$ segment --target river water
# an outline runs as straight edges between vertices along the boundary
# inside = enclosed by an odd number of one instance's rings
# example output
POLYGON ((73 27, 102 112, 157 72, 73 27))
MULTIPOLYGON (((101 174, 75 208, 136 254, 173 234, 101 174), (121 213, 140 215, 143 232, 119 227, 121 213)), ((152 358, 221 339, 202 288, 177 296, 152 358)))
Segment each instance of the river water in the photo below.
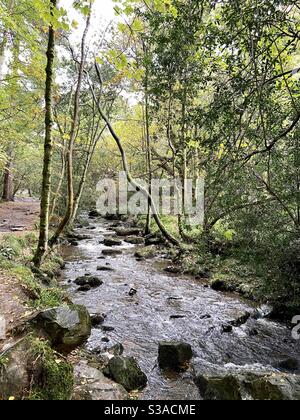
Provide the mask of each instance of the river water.
POLYGON ((116 343, 122 343, 125 349, 124 354, 134 356, 149 379, 148 386, 141 395, 142 399, 184 400, 201 399, 193 380, 193 366, 208 364, 223 366, 233 364, 238 366, 251 365, 273 366, 287 357, 300 358, 300 343, 292 339, 290 330, 285 326, 263 318, 257 319, 257 310, 251 303, 243 301, 235 295, 216 292, 209 288, 205 283, 186 276, 166 274, 163 269, 167 262, 157 259, 139 262, 134 257, 137 247, 125 243, 117 249, 123 249, 122 255, 102 259, 102 251, 107 248, 101 243, 106 236, 112 236, 114 232, 109 221, 93 222, 94 230, 79 229, 77 233, 90 235, 89 239, 80 242, 78 247, 70 246, 63 249, 64 256, 67 264, 62 276, 62 282, 72 300, 76 303, 86 306, 90 313, 104 313, 108 316, 103 326, 113 327, 113 331, 106 332, 102 329, 94 329, 87 345, 88 350, 103 349, 116 343), (191 344, 195 355, 191 369, 187 372, 177 375, 163 375, 157 366, 158 343, 164 340, 179 340, 191 344), (101 277, 104 282, 102 286, 87 292, 77 292, 78 287, 72 282, 78 277, 88 273, 101 277), (232 333, 224 333, 221 326, 233 320, 243 311, 248 311, 253 315, 245 324, 238 328, 234 328, 232 333), (98 272, 96 267, 110 264, 114 271, 98 272), (137 294, 133 296, 128 295, 132 288, 137 290, 137 294))

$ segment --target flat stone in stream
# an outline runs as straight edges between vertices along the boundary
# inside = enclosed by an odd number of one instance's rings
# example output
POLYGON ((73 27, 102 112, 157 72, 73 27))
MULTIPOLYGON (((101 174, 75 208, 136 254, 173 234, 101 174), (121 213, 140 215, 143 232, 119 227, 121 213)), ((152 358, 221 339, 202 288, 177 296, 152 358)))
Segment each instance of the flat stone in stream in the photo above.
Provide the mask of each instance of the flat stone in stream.
POLYGON ((112 332, 116 329, 115 328, 111 326, 104 325, 101 327, 104 332, 112 332))
POLYGON ((103 243, 104 243, 105 246, 109 247, 120 246, 122 245, 122 241, 111 237, 109 238, 105 238, 103 243))
POLYGON ((147 384, 147 377, 142 371, 137 362, 133 357, 126 357, 118 356, 113 358, 109 361, 108 368, 107 372, 112 379, 123 386, 128 392, 145 388, 147 384))
POLYGON ((122 227, 120 228, 116 228, 115 231, 117 235, 118 236, 122 237, 137 236, 141 234, 141 229, 139 228, 130 228, 122 227))
POLYGON ((92 288, 90 285, 86 284, 86 285, 81 286, 76 290, 79 292, 88 292, 93 289, 92 288))
POLYGON ((128 237, 125 239, 123 240, 127 243, 134 245, 144 245, 145 243, 145 242, 144 238, 140 237, 136 236, 138 237, 132 236, 134 237, 128 237))
POLYGON ((90 286, 90 288, 96 288, 102 285, 103 283, 103 282, 99 277, 86 275, 84 276, 79 277, 73 282, 77 285, 81 287, 88 286, 90 286))
POLYGON ((171 342, 164 341, 159 343, 158 361, 161 369, 169 369, 175 371, 185 370, 187 367, 193 356, 193 352, 191 347, 192 346, 186 343, 182 342, 169 341, 171 342))
POLYGON ((109 266, 98 266, 97 269, 97 271, 107 272, 111 272, 115 270, 111 267, 109 266))
POLYGON ((41 332, 45 333, 54 348, 63 353, 69 353, 79 346, 85 343, 91 333, 91 321, 90 316, 87 310, 84 306, 76 305, 64 306, 49 309, 38 314, 36 318, 32 321, 38 328, 41 332))
POLYGON ((105 249, 107 250, 103 250, 102 252, 104 256, 116 256, 124 254, 122 250, 114 249, 105 249))

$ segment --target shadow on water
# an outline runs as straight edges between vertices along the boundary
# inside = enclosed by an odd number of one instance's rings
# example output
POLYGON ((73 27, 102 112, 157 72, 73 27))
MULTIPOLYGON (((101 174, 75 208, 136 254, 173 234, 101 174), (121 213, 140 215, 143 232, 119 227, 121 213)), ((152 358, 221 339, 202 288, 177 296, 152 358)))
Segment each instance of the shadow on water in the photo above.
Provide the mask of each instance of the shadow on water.
POLYGON ((80 229, 79 234, 88 234, 91 238, 80 242, 78 247, 64 247, 63 252, 67 265, 61 279, 74 303, 85 305, 91 313, 107 313, 105 325, 114 328, 112 332, 105 332, 101 329, 94 329, 87 345, 88 350, 105 349, 108 339, 110 344, 123 343, 126 355, 135 356, 150 381, 142 396, 143 399, 187 400, 201 398, 194 384, 192 370, 179 375, 167 376, 162 375, 157 366, 158 343, 162 340, 182 340, 192 345, 195 356, 194 365, 206 363, 223 366, 230 363, 240 366, 258 364, 265 366, 276 364, 285 357, 299 357, 299 343, 292 340, 290 331, 283 325, 263 319, 250 318, 247 323, 238 328, 234 328, 231 334, 224 333, 222 327, 243 312, 255 313, 254 305, 241 301, 238 297, 215 292, 202 283, 186 276, 168 275, 163 272, 164 262, 157 260, 138 262, 134 256, 136 248, 123 242, 122 246, 117 248, 123 250, 122 255, 102 259, 102 251, 107 248, 101 243, 105 236, 115 234, 107 221, 94 223, 95 230, 80 229), (100 276, 105 283, 99 288, 86 293, 78 292, 73 280, 87 273, 100 276), (110 264, 114 271, 101 272, 97 271, 97 266, 110 264), (132 297, 128 294, 133 287, 138 293, 132 297))

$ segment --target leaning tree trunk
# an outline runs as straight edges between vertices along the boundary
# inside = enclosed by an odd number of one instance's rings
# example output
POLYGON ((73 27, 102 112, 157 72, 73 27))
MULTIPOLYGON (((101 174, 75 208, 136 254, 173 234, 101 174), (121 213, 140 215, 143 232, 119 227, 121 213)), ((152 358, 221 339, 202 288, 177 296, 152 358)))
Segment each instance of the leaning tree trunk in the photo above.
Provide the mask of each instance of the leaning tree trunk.
MULTIPOLYGON (((99 113, 106 124, 111 134, 117 145, 120 152, 123 164, 124 170, 126 174, 128 182, 136 188, 150 201, 151 205, 151 210, 153 214, 153 217, 159 229, 165 238, 172 244, 176 246, 181 246, 180 242, 171 234, 167 230, 160 218, 153 199, 151 195, 148 190, 137 183, 133 178, 129 169, 129 167, 126 154, 122 144, 122 142, 112 126, 109 120, 103 111, 97 98, 92 84, 88 76, 88 80, 91 92, 99 113)), ((96 62, 96 70, 100 81, 101 81, 101 77, 99 68, 96 62)))
POLYGON ((3 185, 3 190, 2 199, 5 201, 14 201, 14 196, 13 177, 12 164, 12 160, 13 159, 9 158, 6 165, 4 172, 3 185))
MULTIPOLYGON (((43 259, 48 249, 49 229, 49 214, 51 191, 51 181, 53 146, 52 130, 53 122, 52 105, 53 83, 53 72, 55 53, 55 31, 52 25, 49 28, 48 42, 46 76, 45 101, 46 110, 45 119, 45 130, 44 153, 43 179, 42 184, 41 206, 40 223, 40 231, 38 247, 33 260, 34 266, 40 266, 43 259)), ((53 12, 57 5, 57 0, 51 0, 51 13, 53 16, 53 12)))

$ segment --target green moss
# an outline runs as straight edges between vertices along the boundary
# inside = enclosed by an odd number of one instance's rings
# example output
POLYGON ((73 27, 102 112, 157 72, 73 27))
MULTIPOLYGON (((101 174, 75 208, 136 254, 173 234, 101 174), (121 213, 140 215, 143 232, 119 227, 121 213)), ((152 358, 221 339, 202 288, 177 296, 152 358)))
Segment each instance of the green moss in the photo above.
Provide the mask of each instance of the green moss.
POLYGON ((28 399, 31 400, 70 400, 73 389, 74 383, 73 369, 71 365, 57 353, 53 351, 46 341, 36 338, 32 338, 32 349, 35 359, 39 361, 40 365, 39 374, 35 380, 28 399))
POLYGON ((0 355, 0 372, 5 368, 9 361, 9 358, 8 357, 4 355, 0 355))
MULTIPOLYGON (((35 299, 29 302, 34 308, 43 309, 61 305, 65 297, 63 292, 57 285, 55 281, 51 282, 51 287, 45 287, 39 279, 33 275, 29 264, 32 258, 32 250, 35 248, 37 239, 35 234, 28 234, 22 238, 11 235, 6 235, 2 240, 0 244, 0 265, 2 273, 7 276, 15 278, 23 285, 35 299)), ((53 252, 49 256, 46 260, 42 268, 44 273, 55 273, 63 262, 59 256, 53 252)))

